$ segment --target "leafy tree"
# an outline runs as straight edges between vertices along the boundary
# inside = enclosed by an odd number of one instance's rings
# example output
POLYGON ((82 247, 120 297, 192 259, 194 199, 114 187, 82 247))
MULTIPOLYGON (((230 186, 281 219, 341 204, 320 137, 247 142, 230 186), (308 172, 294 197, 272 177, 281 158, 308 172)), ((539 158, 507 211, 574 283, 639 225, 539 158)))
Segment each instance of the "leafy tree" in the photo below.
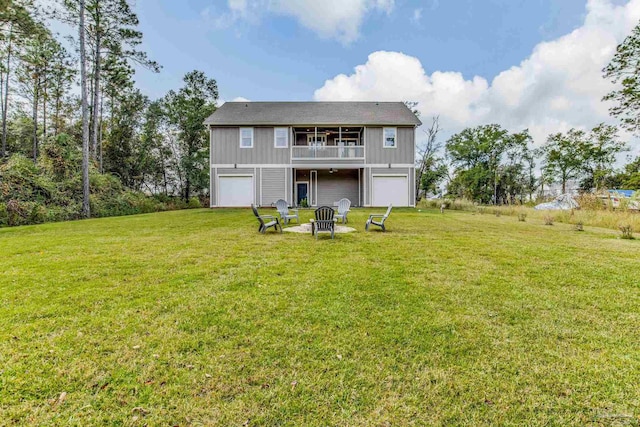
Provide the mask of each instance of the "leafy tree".
POLYGON ((617 48, 616 53, 608 65, 603 70, 605 78, 609 79, 615 84, 619 84, 618 88, 606 95, 603 99, 607 101, 613 101, 617 104, 610 109, 611 114, 621 120, 622 127, 637 134, 640 130, 640 23, 632 31, 632 32, 617 48))
POLYGON ((22 41, 28 39, 36 27, 36 22, 33 16, 34 9, 32 1, 28 0, 2 0, 0 3, 0 54, 3 59, 0 69, 1 104, 2 120, 2 142, 0 150, 0 156, 3 157, 7 155, 7 124, 9 104, 9 99, 12 65, 12 61, 16 47, 21 47, 22 41))
POLYGON ((65 126, 64 109, 65 97, 70 92, 72 84, 76 75, 76 71, 73 67, 73 63, 67 51, 62 47, 54 54, 50 71, 51 75, 49 83, 49 90, 53 103, 53 115, 52 122, 54 130, 54 137, 62 132, 65 126))
POLYGON ((419 118, 420 116, 420 112, 418 108, 419 102, 415 101, 403 101, 403 102, 412 112, 415 116, 419 118))
POLYGON ((179 172, 183 178, 183 187, 181 193, 185 201, 188 201, 193 191, 201 191, 207 187, 208 157, 207 130, 204 124, 204 120, 215 111, 218 97, 218 90, 216 80, 207 78, 202 71, 193 71, 186 74, 183 80, 185 85, 176 92, 171 90, 164 99, 169 124, 175 128, 179 150, 176 154, 179 172))
POLYGON ((549 136, 546 145, 541 148, 541 153, 545 161, 544 168, 545 175, 562 184, 562 193, 566 192, 566 184, 569 180, 582 178, 580 187, 584 191, 597 190, 603 187, 613 172, 613 166, 615 162, 615 155, 626 149, 625 144, 619 140, 616 127, 602 123, 595 127, 588 133, 581 130, 571 129, 566 134, 559 133, 549 136))
POLYGON ((144 178, 143 183, 148 189, 154 191, 161 188, 166 196, 168 193, 168 187, 169 181, 167 160, 171 155, 171 151, 165 143, 163 129, 166 125, 166 118, 161 100, 149 103, 144 115, 144 123, 142 130, 139 149, 137 151, 136 161, 144 178))
POLYGON ((581 188, 586 191, 593 189, 598 190, 605 186, 607 181, 613 173, 613 168, 617 154, 627 149, 625 143, 619 140, 617 127, 602 123, 593 128, 589 135, 588 142, 585 148, 583 168, 585 175, 581 183, 581 188))
POLYGON ((513 143, 513 138, 508 132, 496 124, 491 124, 472 128, 468 128, 450 138, 446 144, 447 155, 455 169, 455 175, 449 186, 449 192, 483 203, 497 202, 497 184, 500 166, 504 155, 513 143))
POLYGON ((51 82, 53 65, 56 56, 60 54, 62 48, 49 31, 43 26, 38 26, 33 34, 24 42, 24 46, 20 54, 22 65, 18 70, 18 79, 21 84, 22 92, 31 102, 33 123, 32 154, 33 162, 37 160, 39 145, 38 111, 42 101, 43 129, 46 134, 46 113, 47 89, 51 82))
MULTIPOLYGON (((116 57, 129 64, 134 63, 155 71, 159 71, 160 67, 156 62, 149 60, 146 53, 138 49, 142 41, 142 34, 137 28, 139 21, 132 9, 128 0, 86 0, 86 23, 85 28, 87 41, 90 47, 92 71, 91 92, 91 110, 90 122, 91 154, 93 158, 98 158, 98 144, 100 120, 101 93, 104 62, 110 57, 116 57)), ((78 16, 77 12, 78 4, 77 0, 64 0, 67 14, 57 14, 63 21, 75 23, 78 16)))
POLYGON ((139 90, 135 89, 119 97, 119 102, 112 112, 112 117, 109 129, 105 139, 104 155, 105 159, 105 171, 116 174, 125 186, 134 189, 139 189, 143 173, 140 169, 140 155, 149 155, 140 146, 140 135, 143 118, 149 101, 139 90))
POLYGON ((639 156, 624 165, 623 170, 612 176, 608 182, 612 188, 640 190, 640 156, 639 156))
POLYGON ((534 156, 529 146, 533 142, 528 130, 524 131, 510 135, 510 141, 507 146, 503 158, 503 162, 498 168, 497 174, 498 178, 494 188, 496 198, 513 203, 516 201, 517 196, 520 196, 520 202, 523 202, 523 196, 527 194, 531 196, 536 187, 536 180, 533 169, 535 169, 534 156))
POLYGON ((541 153, 544 158, 544 164, 543 169, 546 176, 552 178, 556 181, 561 183, 562 187, 562 193, 566 193, 566 185, 569 180, 576 179, 580 176, 583 171, 588 143, 586 133, 581 130, 571 129, 566 134, 558 133, 549 136, 546 145, 542 147, 541 153))

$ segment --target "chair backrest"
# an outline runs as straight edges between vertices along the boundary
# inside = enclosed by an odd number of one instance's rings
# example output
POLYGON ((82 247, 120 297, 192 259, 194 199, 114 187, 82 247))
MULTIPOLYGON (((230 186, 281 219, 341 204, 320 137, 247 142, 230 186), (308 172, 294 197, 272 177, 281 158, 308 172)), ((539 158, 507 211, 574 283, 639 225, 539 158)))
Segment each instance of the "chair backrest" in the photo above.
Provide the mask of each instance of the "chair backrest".
POLYGON ((390 204, 388 207, 388 208, 383 218, 383 220, 386 220, 390 214, 392 209, 392 205, 390 204))
POLYGON ((252 204, 251 206, 254 214, 259 221, 261 225, 264 225, 264 221, 260 216, 255 205, 252 204))
POLYGON ((282 199, 280 199, 276 201, 275 205, 278 212, 286 215, 287 213, 288 215, 288 202, 282 199))
POLYGON ((343 214, 347 211, 349 210, 351 203, 349 199, 345 198, 342 199, 338 201, 338 214, 343 214))
POLYGON ((318 230, 327 230, 332 228, 333 226, 334 210, 330 207, 326 206, 322 206, 315 210, 315 220, 316 226, 318 230))

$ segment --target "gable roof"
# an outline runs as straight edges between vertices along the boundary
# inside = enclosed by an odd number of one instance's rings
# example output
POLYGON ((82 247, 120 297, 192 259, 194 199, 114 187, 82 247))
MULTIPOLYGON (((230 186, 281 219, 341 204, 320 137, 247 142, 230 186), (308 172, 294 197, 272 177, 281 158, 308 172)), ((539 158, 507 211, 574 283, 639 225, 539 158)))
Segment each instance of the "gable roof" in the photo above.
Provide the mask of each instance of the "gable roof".
POLYGON ((236 126, 241 125, 299 125, 303 126, 312 125, 400 125, 413 126, 423 124, 403 102, 226 102, 204 121, 206 125, 236 126))

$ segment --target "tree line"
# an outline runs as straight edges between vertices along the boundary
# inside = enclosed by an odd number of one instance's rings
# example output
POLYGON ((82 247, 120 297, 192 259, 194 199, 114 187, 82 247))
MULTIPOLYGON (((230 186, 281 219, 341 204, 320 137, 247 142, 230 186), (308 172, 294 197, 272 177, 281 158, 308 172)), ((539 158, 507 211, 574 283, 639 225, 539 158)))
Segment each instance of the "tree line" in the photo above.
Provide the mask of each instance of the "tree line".
MULTIPOLYGON (((418 148, 416 171, 418 196, 446 193, 450 196, 465 198, 482 204, 497 204, 521 202, 543 196, 550 185, 559 184, 562 193, 568 192, 568 183, 576 182, 580 192, 597 192, 609 188, 639 190, 640 186, 640 155, 634 159, 629 158, 622 168, 615 169, 617 156, 629 150, 629 145, 620 138, 618 126, 601 123, 588 130, 573 128, 567 131, 549 135, 544 144, 535 148, 533 139, 528 130, 512 133, 497 124, 483 125, 466 129, 454 135, 443 144, 438 139, 440 128, 439 118, 435 116, 426 132, 426 142, 418 148)), ((640 136, 640 23, 618 47, 614 56, 603 72, 603 76, 616 84, 616 88, 602 99, 614 102, 609 113, 620 121, 620 127, 636 137, 640 136)), ((407 106, 417 114, 416 102, 406 102, 407 106)))
MULTIPOLYGON (((108 180, 122 187, 122 192, 142 192, 167 198, 181 198, 186 204, 193 196, 206 196, 208 184, 208 135, 203 122, 215 109, 218 98, 217 82, 200 71, 192 71, 184 76, 182 87, 170 91, 160 99, 152 100, 136 88, 134 68, 139 66, 158 73, 162 68, 141 49, 143 35, 139 30, 139 21, 128 0, 56 0, 46 10, 31 0, 5 0, 0 3, 0 107, 1 111, 0 188, 8 188, 11 179, 18 179, 14 170, 28 158, 33 164, 31 182, 46 176, 68 192, 68 203, 80 204, 82 217, 90 217, 93 195, 101 191, 95 186, 108 180), (46 23, 55 20, 73 30, 70 37, 52 33, 46 23), (63 163, 68 172, 64 177, 54 174, 51 164, 63 163)), ((0 217, 7 211, 7 203, 14 207, 34 200, 8 190, 0 193, 0 217)), ((45 195, 38 200, 44 209, 54 203, 47 191, 34 189, 45 195)), ((14 188, 29 183, 12 181, 14 188)))

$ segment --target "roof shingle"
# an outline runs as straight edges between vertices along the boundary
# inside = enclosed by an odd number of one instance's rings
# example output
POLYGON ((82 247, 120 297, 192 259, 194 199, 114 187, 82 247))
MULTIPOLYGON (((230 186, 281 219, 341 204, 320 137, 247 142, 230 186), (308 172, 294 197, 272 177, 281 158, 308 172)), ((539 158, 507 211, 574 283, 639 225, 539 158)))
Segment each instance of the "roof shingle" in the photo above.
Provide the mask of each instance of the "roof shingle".
POLYGON ((400 102, 226 102, 204 121, 206 125, 230 126, 247 125, 354 125, 400 125, 413 126, 423 124, 404 103, 400 102))

